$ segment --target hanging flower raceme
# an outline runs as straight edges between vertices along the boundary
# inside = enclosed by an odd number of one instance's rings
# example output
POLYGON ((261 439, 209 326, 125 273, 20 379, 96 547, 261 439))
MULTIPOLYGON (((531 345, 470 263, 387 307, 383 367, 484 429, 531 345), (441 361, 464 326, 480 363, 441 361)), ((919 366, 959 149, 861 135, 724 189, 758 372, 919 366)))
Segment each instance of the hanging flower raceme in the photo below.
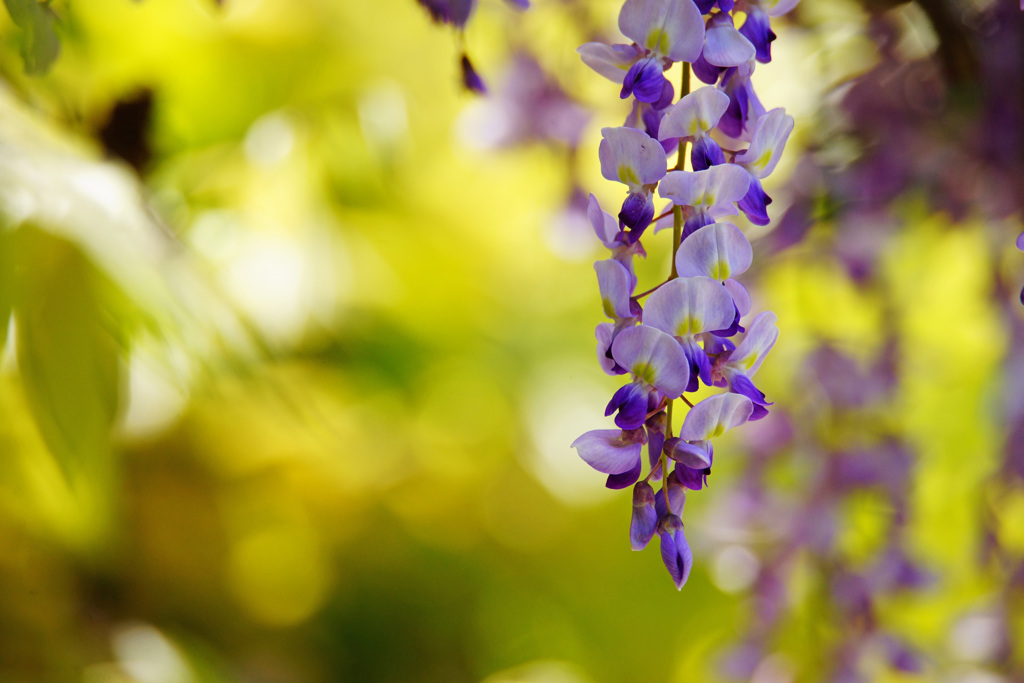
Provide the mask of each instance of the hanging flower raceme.
POLYGON ((684 586, 694 561, 682 521, 685 492, 705 488, 714 460, 713 440, 728 430, 767 415, 769 403, 751 379, 778 337, 775 314, 762 312, 745 328, 742 322, 751 309, 750 295, 737 278, 752 265, 753 248, 739 226, 721 219, 742 213, 757 224, 767 223, 769 199, 759 183, 776 167, 794 122, 781 108, 766 113, 749 82, 757 60, 770 59, 769 44, 774 38, 766 19, 788 9, 789 0, 774 3, 740 0, 748 18, 738 31, 732 19, 733 0, 626 0, 618 18, 620 31, 635 42, 630 45, 587 44, 578 49, 585 63, 620 86, 620 97, 635 100, 625 126, 602 129, 599 157, 604 178, 626 185, 627 195, 616 218, 604 210, 591 194, 587 214, 598 238, 611 254, 594 264, 605 321, 596 326, 597 358, 607 374, 630 379, 615 391, 605 410, 617 428, 590 430, 571 444, 586 463, 605 475, 608 489, 633 488, 629 535, 631 548, 642 551, 658 535, 663 561, 677 588, 684 586), (671 201, 673 253, 668 279, 638 295, 634 256, 647 256, 640 239, 655 218, 654 194, 671 201), (684 62, 681 98, 673 104, 674 90, 663 74, 675 62, 684 62), (684 396, 705 386, 728 390, 696 402, 684 396), (710 85, 689 93, 689 69, 710 85), (677 432, 673 428, 673 414, 680 405, 690 407, 677 432), (679 150, 674 170, 668 170, 667 154, 679 150))

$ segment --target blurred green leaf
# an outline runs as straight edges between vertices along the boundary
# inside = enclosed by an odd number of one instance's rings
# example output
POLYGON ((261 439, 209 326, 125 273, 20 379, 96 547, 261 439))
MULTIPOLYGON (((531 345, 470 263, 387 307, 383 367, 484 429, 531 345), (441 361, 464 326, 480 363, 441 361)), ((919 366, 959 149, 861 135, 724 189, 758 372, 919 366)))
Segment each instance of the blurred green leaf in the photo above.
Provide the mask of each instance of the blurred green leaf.
POLYGON ((9 252, 11 240, 9 235, 4 229, 0 227, 0 353, 4 348, 6 343, 12 304, 10 281, 9 274, 12 261, 9 256, 9 252))
POLYGON ((49 6, 49 2, 40 2, 36 0, 3 0, 14 23, 24 30, 25 37, 21 47, 26 73, 30 75, 42 75, 48 71, 60 52, 60 42, 55 30, 57 18, 49 6))
POLYGON ((110 430, 117 413, 119 396, 118 345, 103 323, 105 314, 98 297, 99 275, 84 255, 71 243, 36 229, 24 228, 16 232, 17 288, 14 306, 16 325, 18 366, 33 415, 42 437, 67 474, 107 451, 110 430))

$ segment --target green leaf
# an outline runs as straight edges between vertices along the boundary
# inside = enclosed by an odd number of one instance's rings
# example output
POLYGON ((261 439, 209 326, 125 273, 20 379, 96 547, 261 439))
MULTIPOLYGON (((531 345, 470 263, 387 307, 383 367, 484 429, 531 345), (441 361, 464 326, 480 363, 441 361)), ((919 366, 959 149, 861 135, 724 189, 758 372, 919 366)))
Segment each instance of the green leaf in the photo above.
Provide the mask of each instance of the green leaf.
POLYGON ((12 241, 9 234, 4 227, 0 225, 0 355, 6 344, 12 305, 11 279, 10 272, 13 261, 10 250, 12 245, 12 241))
POLYGON ((41 75, 47 72, 60 53, 60 42, 55 30, 57 18, 47 2, 39 2, 39 0, 3 0, 12 19, 25 33, 21 48, 26 73, 30 75, 41 75))
POLYGON ((18 366, 32 413, 42 436, 55 457, 69 475, 84 471, 99 457, 105 457, 109 450, 110 431, 118 411, 120 384, 118 344, 104 324, 105 313, 97 293, 100 288, 100 275, 78 248, 66 241, 34 228, 22 228, 16 233, 18 258, 17 289, 14 307, 18 366))

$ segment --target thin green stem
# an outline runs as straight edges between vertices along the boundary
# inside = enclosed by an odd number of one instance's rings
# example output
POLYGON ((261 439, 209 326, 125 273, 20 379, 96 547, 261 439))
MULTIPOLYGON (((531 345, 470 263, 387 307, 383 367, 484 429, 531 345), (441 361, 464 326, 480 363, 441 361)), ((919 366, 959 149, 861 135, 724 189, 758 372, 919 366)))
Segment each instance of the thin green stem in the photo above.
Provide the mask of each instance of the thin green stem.
MULTIPOLYGON (((671 269, 669 280, 679 277, 676 267, 676 255, 682 239, 683 216, 681 207, 673 206, 673 243, 671 269)), ((677 161, 674 170, 685 170, 686 162, 686 154, 688 143, 680 138, 678 145, 677 161)), ((690 64, 685 62, 681 64, 683 72, 680 99, 690 93, 690 64)))
MULTIPOLYGON (((666 509, 671 514, 671 509, 669 505, 669 498, 667 481, 668 477, 668 459, 663 450, 660 456, 660 460, 662 472, 662 484, 663 494, 665 501, 666 509)), ((672 421, 674 400, 669 399, 667 407, 666 430, 666 438, 672 438, 672 421)))

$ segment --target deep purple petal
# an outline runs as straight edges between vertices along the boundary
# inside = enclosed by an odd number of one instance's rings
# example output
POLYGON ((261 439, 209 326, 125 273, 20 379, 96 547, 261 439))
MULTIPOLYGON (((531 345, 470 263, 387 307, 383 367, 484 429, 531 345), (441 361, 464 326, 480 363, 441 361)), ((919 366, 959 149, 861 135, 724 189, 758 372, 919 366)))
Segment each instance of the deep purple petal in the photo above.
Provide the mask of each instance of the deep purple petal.
POLYGON ((765 394, 759 390, 747 376, 739 373, 731 375, 730 382, 730 389, 738 394, 745 396, 750 399, 753 405, 753 409, 748 421, 756 421, 768 415, 767 407, 774 404, 765 400, 765 394))
POLYGON ((759 180, 755 176, 750 176, 750 183, 748 191, 745 195, 738 203, 738 207, 747 217, 751 222, 757 225, 767 225, 770 221, 767 211, 767 206, 772 203, 772 200, 764 191, 759 180))
POLYGON ((771 42, 775 40, 776 36, 770 27, 770 20, 767 14, 756 6, 748 8, 747 19, 738 31, 753 44, 756 50, 756 58, 758 62, 767 63, 771 62, 771 42))
POLYGON ((618 217, 623 224, 630 229, 627 240, 632 243, 638 239, 653 219, 655 210, 653 199, 646 193, 640 192, 629 194, 622 204, 618 217))
POLYGON ((652 469, 654 468, 661 456, 666 436, 667 416, 665 411, 660 411, 646 420, 645 424, 647 432, 649 463, 652 469))
POLYGON ((610 489, 617 490, 626 488, 636 483, 640 476, 642 469, 642 460, 638 458, 635 465, 631 471, 618 474, 609 474, 607 478, 605 486, 610 489))
POLYGON ((649 103, 657 102, 661 97, 666 81, 660 61, 654 58, 647 58, 632 65, 624 77, 622 87, 620 91, 620 98, 625 99, 633 95, 639 101, 649 103))
POLYGON ((721 147, 710 137, 704 136, 699 138, 695 141, 691 151, 691 162, 693 170, 704 170, 712 166, 725 163, 725 158, 721 147))
POLYGON ((649 543, 657 529, 657 521, 658 517, 654 505, 655 495, 651 486, 645 482, 639 482, 633 490, 633 506, 630 530, 631 548, 636 551, 644 549, 649 543))
POLYGON ((663 561, 671 576, 677 588, 681 590, 687 581, 692 567, 692 553, 684 536, 681 519, 673 515, 659 523, 659 529, 661 541, 661 552, 663 561))
POLYGON ((620 429, 627 430, 639 429, 645 421, 648 402, 647 393, 638 383, 632 382, 619 388, 606 406, 605 416, 609 416, 617 411, 615 423, 620 429))
POLYGON ((692 63, 692 70, 699 80, 709 85, 714 85, 718 80, 722 73, 726 69, 710 64, 702 55, 692 63))
POLYGON ((710 473, 710 468, 700 469, 691 468, 681 463, 676 463, 673 473, 684 487, 693 490, 700 490, 707 485, 707 477, 710 473))

